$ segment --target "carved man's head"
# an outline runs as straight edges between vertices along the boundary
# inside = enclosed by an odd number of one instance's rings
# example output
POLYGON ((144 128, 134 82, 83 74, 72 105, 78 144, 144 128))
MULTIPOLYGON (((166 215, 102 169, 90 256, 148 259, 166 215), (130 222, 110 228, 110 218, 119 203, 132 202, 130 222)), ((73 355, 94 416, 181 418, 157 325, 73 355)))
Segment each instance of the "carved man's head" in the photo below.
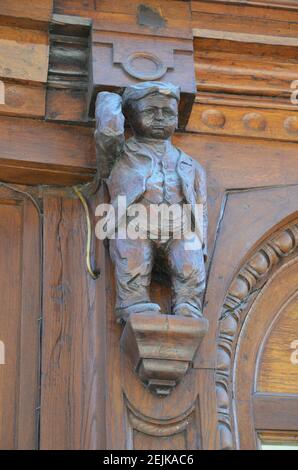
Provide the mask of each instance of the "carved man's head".
POLYGON ((123 95, 123 100, 124 110, 127 117, 134 132, 137 136, 162 140, 167 139, 173 134, 178 124, 178 106, 180 95, 180 89, 170 83, 156 82, 144 82, 139 84, 127 87, 123 95))

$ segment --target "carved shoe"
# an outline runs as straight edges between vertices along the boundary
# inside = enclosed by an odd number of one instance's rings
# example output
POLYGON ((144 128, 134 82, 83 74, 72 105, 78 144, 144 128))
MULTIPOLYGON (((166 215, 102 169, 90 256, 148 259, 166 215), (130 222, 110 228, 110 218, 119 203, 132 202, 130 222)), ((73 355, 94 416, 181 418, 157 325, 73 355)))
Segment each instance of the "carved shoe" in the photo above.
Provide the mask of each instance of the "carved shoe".
POLYGON ((145 302, 136 304, 123 308, 117 308, 115 311, 118 323, 125 324, 130 314, 135 313, 144 313, 153 312, 160 313, 161 310, 159 305, 154 303, 148 302, 145 302))
POLYGON ((187 303, 182 303, 175 306, 173 311, 174 315, 189 316, 189 317, 198 318, 202 318, 203 316, 202 310, 187 303))

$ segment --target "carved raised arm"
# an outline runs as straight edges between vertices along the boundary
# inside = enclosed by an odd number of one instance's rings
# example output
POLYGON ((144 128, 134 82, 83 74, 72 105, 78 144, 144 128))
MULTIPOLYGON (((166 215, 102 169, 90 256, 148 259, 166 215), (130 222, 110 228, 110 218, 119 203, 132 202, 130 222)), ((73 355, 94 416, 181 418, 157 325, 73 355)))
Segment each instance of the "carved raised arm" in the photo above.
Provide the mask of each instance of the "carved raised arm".
POLYGON ((97 97, 95 108, 96 127, 95 134, 96 145, 97 165, 100 179, 107 179, 115 161, 121 154, 124 142, 124 123, 125 119, 122 110, 122 101, 121 96, 115 93, 105 92, 100 92, 97 97))

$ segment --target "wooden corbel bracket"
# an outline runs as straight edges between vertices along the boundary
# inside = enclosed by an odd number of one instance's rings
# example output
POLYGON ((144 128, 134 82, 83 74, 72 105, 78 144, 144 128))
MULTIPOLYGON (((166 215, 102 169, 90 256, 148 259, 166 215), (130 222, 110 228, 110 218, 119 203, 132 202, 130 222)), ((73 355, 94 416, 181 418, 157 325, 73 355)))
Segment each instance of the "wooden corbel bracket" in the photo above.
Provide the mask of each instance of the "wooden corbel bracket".
POLYGON ((130 316, 127 322, 121 338, 121 345, 122 353, 126 356, 134 370, 144 385, 152 392, 160 397, 169 395, 170 393, 183 378, 192 365, 196 353, 202 341, 208 330, 209 323, 206 318, 198 318, 150 313, 137 313, 130 316))

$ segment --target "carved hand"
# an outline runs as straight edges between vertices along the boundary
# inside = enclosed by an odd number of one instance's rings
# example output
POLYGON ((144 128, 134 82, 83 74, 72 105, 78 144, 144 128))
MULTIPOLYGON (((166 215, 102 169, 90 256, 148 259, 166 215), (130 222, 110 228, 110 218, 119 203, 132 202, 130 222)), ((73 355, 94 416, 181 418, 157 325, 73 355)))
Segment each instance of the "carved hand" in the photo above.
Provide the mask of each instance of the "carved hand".
POLYGON ((97 162, 99 177, 104 179, 108 177, 114 162, 121 154, 124 142, 124 123, 125 119, 122 110, 122 101, 121 96, 115 93, 107 92, 100 92, 97 97, 95 108, 96 127, 95 134, 96 144, 97 162))

